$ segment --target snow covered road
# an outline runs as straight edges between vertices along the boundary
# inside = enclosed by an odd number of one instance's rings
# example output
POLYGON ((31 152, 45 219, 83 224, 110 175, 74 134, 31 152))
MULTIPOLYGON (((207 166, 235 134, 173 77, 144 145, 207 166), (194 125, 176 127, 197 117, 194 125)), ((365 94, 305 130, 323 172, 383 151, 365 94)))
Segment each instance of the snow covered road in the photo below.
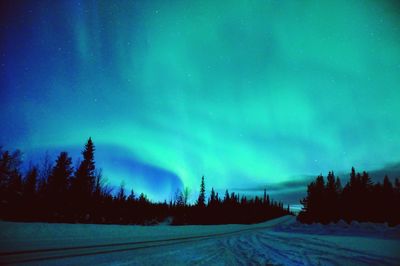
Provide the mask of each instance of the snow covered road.
POLYGON ((0 264, 37 265, 186 265, 190 264, 209 265, 400 265, 400 227, 388 228, 383 225, 375 226, 358 224, 350 226, 343 224, 328 226, 298 224, 293 217, 287 216, 264 223, 253 225, 191 226, 155 226, 151 227, 135 226, 87 225, 46 224, 38 223, 29 224, 0 222, 0 264))

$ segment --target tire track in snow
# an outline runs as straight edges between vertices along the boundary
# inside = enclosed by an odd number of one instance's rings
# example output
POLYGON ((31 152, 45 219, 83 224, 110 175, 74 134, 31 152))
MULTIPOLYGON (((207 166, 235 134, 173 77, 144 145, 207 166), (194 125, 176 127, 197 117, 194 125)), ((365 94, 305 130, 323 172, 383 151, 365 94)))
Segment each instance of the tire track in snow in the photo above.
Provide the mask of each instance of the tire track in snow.
MULTIPOLYGON (((256 252, 262 250, 264 254, 268 254, 267 260, 277 264, 280 263, 294 265, 372 265, 397 265, 398 261, 393 258, 385 256, 380 256, 357 250, 341 247, 335 243, 330 242, 325 240, 313 237, 299 237, 296 233, 294 238, 290 236, 284 237, 266 231, 258 232, 259 231, 246 235, 242 235, 237 239, 224 242, 226 246, 232 250, 232 253, 245 258, 252 263, 256 261, 255 256, 265 260, 265 257, 256 252)), ((260 265, 255 262, 254 265, 260 265)))
MULTIPOLYGON (((114 265, 206 265, 320 265, 398 265, 398 259, 387 252, 387 256, 368 252, 357 247, 353 248, 348 245, 341 245, 342 241, 346 241, 346 237, 338 237, 339 241, 334 241, 325 235, 317 235, 306 233, 293 233, 274 231, 276 224, 261 227, 256 225, 250 228, 222 233, 191 237, 149 241, 135 242, 138 246, 123 246, 125 243, 120 243, 111 250, 109 246, 104 247, 103 251, 97 249, 94 253, 78 255, 75 249, 71 250, 72 254, 63 259, 55 260, 46 258, 35 262, 42 264, 57 265, 61 262, 68 265, 85 264, 89 265, 94 264, 103 265, 97 261, 103 261, 104 265, 108 265, 116 259, 119 261, 114 265)), ((373 238, 364 238, 375 243, 373 238)))
MULTIPOLYGON (((12 264, 61 259, 76 257, 95 255, 144 249, 176 245, 193 242, 201 241, 234 235, 257 230, 263 230, 271 228, 275 226, 274 224, 264 226, 247 228, 220 233, 196 236, 182 237, 158 240, 143 241, 107 244, 80 246, 74 247, 54 248, 42 249, 26 250, 11 252, 4 252, 0 253, 0 263, 12 264)), ((285 217, 287 218, 282 220, 283 223, 288 221, 293 217, 285 217)))

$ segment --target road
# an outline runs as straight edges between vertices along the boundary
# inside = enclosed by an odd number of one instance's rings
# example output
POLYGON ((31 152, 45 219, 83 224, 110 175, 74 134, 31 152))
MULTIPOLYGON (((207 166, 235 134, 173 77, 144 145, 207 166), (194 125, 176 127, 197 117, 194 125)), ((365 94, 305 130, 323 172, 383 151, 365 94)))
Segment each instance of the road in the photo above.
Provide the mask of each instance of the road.
POLYGON ((278 225, 293 222, 293 217, 283 217, 274 222, 256 225, 244 226, 236 228, 212 227, 193 227, 193 229, 208 228, 204 234, 200 229, 188 236, 170 237, 154 240, 106 243, 90 245, 76 245, 56 247, 21 249, 14 251, 5 251, 0 253, 0 263, 10 265, 188 265, 319 265, 398 265, 400 258, 396 251, 400 243, 398 239, 382 239, 353 236, 326 236, 297 233, 280 232, 273 229, 278 225), (378 244, 382 249, 376 250, 378 244))

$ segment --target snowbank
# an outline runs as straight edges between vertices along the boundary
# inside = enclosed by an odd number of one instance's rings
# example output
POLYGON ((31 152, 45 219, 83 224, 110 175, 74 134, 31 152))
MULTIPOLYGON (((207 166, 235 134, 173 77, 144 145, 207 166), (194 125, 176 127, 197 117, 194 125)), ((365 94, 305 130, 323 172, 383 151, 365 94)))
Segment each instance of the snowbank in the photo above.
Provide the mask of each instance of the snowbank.
POLYGON ((262 223, 251 225, 234 224, 224 225, 198 225, 176 226, 163 225, 155 226, 127 225, 110 225, 88 224, 26 223, 0 221, 0 251, 14 251, 31 249, 52 248, 58 248, 74 246, 103 244, 120 243, 138 241, 158 240, 183 237, 187 237, 226 233, 240 230, 253 229, 263 227, 271 227, 281 223, 292 222, 295 218, 291 216, 285 216, 280 218, 262 223))
POLYGON ((298 233, 314 234, 327 235, 360 236, 376 237, 380 238, 391 239, 400 239, 400 225, 393 227, 388 226, 387 223, 382 224, 368 223, 360 223, 356 221, 349 224, 342 220, 336 223, 332 223, 325 225, 317 223, 311 224, 304 224, 297 221, 291 223, 281 224, 275 227, 275 231, 298 233))

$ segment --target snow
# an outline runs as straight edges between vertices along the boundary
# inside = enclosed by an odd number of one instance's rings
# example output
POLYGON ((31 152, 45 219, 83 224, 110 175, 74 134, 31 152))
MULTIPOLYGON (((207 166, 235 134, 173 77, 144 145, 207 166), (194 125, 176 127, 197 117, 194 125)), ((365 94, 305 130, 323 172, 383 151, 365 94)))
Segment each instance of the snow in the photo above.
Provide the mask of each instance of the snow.
POLYGON ((342 221, 336 224, 323 225, 317 224, 307 225, 299 223, 292 216, 286 216, 268 222, 252 225, 181 226, 170 226, 166 225, 152 226, 87 225, 79 224, 14 223, 6 222, 0 222, 0 252, 35 249, 133 242, 187 237, 213 235, 207 238, 179 240, 173 243, 142 248, 128 249, 121 251, 83 256, 72 256, 59 259, 25 262, 24 265, 135 265, 190 265, 194 264, 205 265, 400 265, 400 227, 389 227, 384 224, 360 223, 347 224, 342 221))
POLYGON ((125 225, 74 224, 38 223, 0 222, 0 251, 3 252, 25 250, 51 247, 54 248, 59 248, 71 246, 103 244, 131 242, 167 239, 185 237, 191 237, 232 232, 239 230, 256 228, 268 226, 273 226, 277 224, 282 224, 287 217, 282 217, 268 222, 252 225, 231 224, 227 225, 200 226, 196 225, 178 226, 161 225, 157 226, 125 225))
POLYGON ((297 221, 285 224, 281 224, 275 227, 275 230, 278 231, 294 233, 302 233, 313 234, 326 235, 361 236, 381 238, 392 239, 400 239, 400 225, 392 227, 388 226, 387 223, 381 224, 369 223, 365 222, 361 223, 354 221, 349 224, 342 220, 336 223, 332 223, 324 225, 317 223, 309 225, 310 224, 303 224, 297 221))

